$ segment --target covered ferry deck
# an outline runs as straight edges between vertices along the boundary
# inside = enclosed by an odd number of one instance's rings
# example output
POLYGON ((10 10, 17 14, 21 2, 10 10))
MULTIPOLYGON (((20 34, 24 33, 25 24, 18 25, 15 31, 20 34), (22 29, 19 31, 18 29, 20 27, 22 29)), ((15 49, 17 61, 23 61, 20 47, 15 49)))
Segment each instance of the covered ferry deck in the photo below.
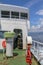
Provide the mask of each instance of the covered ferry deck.
MULTIPOLYGON (((18 65, 28 65, 26 64, 26 60, 25 53, 26 55, 26 50, 16 48, 16 49, 13 50, 14 55, 13 58, 3 59, 3 55, 4 54, 0 53, 0 65, 15 65, 13 64, 18 65)), ((37 41, 33 40, 31 51, 32 53, 32 65, 43 65, 43 43, 41 43, 37 41)))
MULTIPOLYGON (((25 59, 26 59, 25 56, 25 50, 16 49, 12 52, 14 52, 14 57, 13 58, 3 59, 3 55, 4 54, 0 53, 0 65, 27 65, 25 59)), ((32 65, 39 65, 35 58, 34 57, 33 55, 32 60, 32 65)))
MULTIPOLYGON (((0 12, 1 14, 0 14, 0 30, 2 30, 3 31, 4 30, 4 31, 11 31, 11 32, 14 31, 14 32, 17 32, 15 30, 18 30, 19 29, 19 30, 22 30, 23 35, 21 34, 22 35, 21 38, 23 38, 22 48, 23 48, 21 51, 20 49, 16 49, 13 51, 14 52, 14 57, 13 58, 3 59, 3 54, 2 53, 0 53, 0 65, 27 65, 25 60, 25 54, 26 53, 25 50, 23 50, 23 49, 26 49, 26 37, 27 37, 27 27, 29 23, 29 27, 28 28, 29 28, 28 30, 30 29, 30 21, 29 20, 28 8, 24 8, 24 7, 22 8, 22 7, 18 7, 18 6, 12 6, 12 5, 4 5, 4 4, 0 4, 0 12), (15 14, 15 12, 17 13, 15 14), (27 22, 28 22, 28 23, 27 22)), ((32 48, 31 48, 31 51, 33 55, 33 58, 32 58, 32 65, 38 65, 38 62, 39 62, 40 64, 43 65, 43 43, 41 43, 33 40, 33 43, 32 43, 32 48), (37 61, 34 58, 35 57, 37 59, 37 61), (37 61, 39 61, 37 62, 37 61)), ((20 33, 21 33, 21 32, 20 33)), ((1 42, 0 43, 1 43, 1 42)))

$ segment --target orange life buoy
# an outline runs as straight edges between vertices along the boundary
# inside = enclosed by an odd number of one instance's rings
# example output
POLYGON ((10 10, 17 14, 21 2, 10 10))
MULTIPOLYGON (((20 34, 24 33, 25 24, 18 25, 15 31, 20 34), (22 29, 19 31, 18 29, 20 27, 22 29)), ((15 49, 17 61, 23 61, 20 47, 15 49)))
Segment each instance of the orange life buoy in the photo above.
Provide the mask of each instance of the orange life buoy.
POLYGON ((6 41, 4 39, 2 42, 2 45, 5 49, 6 47, 6 41))

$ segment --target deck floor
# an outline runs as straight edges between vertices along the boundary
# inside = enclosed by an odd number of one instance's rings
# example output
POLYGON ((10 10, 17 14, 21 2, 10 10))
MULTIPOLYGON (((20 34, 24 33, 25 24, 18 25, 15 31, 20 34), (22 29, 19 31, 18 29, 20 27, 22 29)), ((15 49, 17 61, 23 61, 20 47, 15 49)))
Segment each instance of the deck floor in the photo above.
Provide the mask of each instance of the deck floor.
MULTIPOLYGON (((25 61, 25 51, 23 50, 14 50, 14 57, 13 58, 3 59, 3 55, 4 54, 0 53, 0 65, 27 65, 25 61)), ((32 59, 32 65, 38 65, 37 61, 34 59, 34 56, 32 59)))

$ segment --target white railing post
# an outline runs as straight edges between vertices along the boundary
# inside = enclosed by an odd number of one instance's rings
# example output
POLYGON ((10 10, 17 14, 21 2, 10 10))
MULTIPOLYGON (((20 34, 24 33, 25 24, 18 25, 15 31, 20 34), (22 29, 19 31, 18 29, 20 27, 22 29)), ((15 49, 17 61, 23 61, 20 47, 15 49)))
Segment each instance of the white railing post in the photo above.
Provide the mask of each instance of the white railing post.
POLYGON ((34 54, 35 52, 35 40, 34 42, 34 54))
POLYGON ((33 40, 33 47, 32 50, 34 50, 32 51, 33 54, 39 62, 41 65, 43 65, 43 43, 33 40), (35 51, 33 52, 33 51, 35 51))
POLYGON ((37 52, 38 62, 39 60, 39 44, 37 44, 37 52))

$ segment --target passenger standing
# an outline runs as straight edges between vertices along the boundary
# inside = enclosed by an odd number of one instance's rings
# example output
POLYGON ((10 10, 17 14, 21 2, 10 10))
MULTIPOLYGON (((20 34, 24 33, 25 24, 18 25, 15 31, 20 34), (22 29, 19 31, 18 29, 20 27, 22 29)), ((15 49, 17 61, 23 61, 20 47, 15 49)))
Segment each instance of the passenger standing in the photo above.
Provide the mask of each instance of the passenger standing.
POLYGON ((33 64, 32 63, 32 59, 31 50, 30 51, 32 44, 32 39, 29 35, 29 37, 27 37, 27 45, 26 56, 26 63, 29 65, 33 64))

